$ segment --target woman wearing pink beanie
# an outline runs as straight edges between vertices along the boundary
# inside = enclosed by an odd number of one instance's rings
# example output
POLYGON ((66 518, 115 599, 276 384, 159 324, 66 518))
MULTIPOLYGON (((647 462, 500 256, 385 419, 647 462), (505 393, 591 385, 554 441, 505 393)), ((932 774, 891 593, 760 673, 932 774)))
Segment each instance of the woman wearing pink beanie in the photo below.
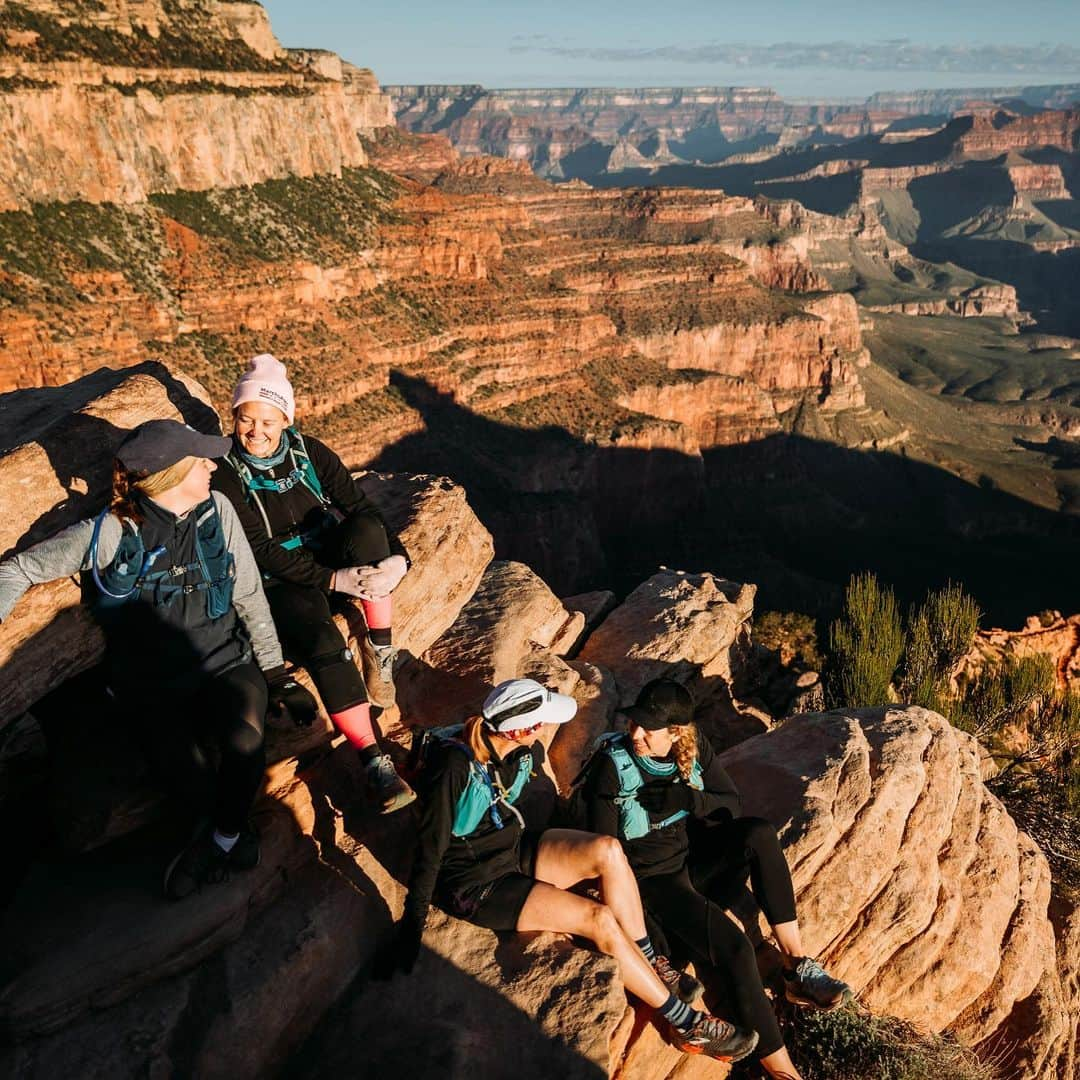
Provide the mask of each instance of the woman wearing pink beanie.
POLYGON ((416 797, 378 745, 372 722, 370 702, 385 707, 394 703, 391 594, 408 570, 407 555, 397 538, 389 533, 377 509, 356 485, 338 456, 318 439, 302 435, 293 425, 296 401, 283 364, 268 353, 252 358, 233 395, 233 447, 214 478, 214 486, 230 498, 243 525, 265 581, 267 598, 286 654, 308 669, 332 720, 361 754, 372 796, 386 813, 407 805, 416 797), (363 679, 331 614, 331 595, 336 592, 359 599, 368 628, 361 642, 363 679))

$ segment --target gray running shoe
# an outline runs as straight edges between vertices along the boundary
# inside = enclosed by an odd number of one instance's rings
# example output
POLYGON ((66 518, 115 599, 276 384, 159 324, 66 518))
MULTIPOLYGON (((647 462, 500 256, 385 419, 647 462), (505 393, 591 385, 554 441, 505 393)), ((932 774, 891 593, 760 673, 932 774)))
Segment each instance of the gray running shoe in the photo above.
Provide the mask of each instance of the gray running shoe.
POLYGON ((654 970, 666 988, 678 998, 687 1004, 693 1004, 695 1000, 703 994, 704 988, 701 982, 693 975, 679 970, 672 965, 667 957, 657 954, 652 964, 654 970))
POLYGON ((736 1062, 746 1057, 757 1047, 759 1033, 742 1029, 704 1012, 697 1023, 686 1032, 672 1026, 672 1045, 686 1054, 699 1054, 720 1061, 736 1062))
POLYGON ((416 799, 415 793, 408 784, 398 774, 388 754, 382 754, 369 762, 366 767, 366 780, 371 800, 380 806, 380 812, 384 814, 392 813, 408 805, 416 799))
POLYGON ((792 971, 784 970, 783 977, 786 998, 789 1002, 826 1011, 838 1008, 854 996, 850 987, 845 983, 830 976, 817 961, 809 957, 803 957, 792 971))
POLYGON ((363 677, 368 696, 372 703, 383 708, 388 708, 394 705, 396 698, 393 676, 393 668, 397 650, 391 645, 375 645, 367 635, 363 633, 360 640, 361 663, 363 677))

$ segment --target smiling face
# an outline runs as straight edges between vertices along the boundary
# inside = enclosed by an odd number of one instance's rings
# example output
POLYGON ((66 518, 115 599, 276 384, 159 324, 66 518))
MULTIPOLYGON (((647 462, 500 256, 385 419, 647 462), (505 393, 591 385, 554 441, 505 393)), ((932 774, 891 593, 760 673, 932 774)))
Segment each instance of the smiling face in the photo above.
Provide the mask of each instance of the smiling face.
POLYGON ((669 755, 675 742, 674 738, 669 728, 663 728, 655 730, 649 730, 631 722, 628 731, 636 755, 657 758, 663 758, 669 755))
POLYGON ((287 417, 277 408, 264 402, 244 402, 238 406, 234 412, 234 432, 244 451, 253 457, 264 458, 272 456, 280 444, 282 433, 288 425, 287 417))

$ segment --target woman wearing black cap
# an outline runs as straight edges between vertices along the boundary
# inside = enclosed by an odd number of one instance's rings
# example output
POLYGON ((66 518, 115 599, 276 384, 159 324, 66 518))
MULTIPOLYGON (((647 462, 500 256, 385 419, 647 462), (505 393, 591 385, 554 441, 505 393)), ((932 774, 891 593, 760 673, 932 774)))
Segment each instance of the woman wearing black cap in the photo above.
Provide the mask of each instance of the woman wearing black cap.
POLYGON ((110 504, 96 519, 84 520, 0 564, 0 619, 6 618, 28 587, 88 570, 94 608, 105 635, 109 688, 133 722, 133 730, 154 764, 186 799, 211 817, 169 865, 163 882, 167 897, 179 899, 232 870, 252 868, 259 860, 258 837, 246 819, 264 773, 264 718, 269 704, 301 723, 312 723, 316 707, 309 693, 286 676, 279 645, 248 542, 227 498, 209 492, 214 460, 229 451, 229 439, 205 435, 175 421, 155 419, 132 431, 117 451, 110 504), (207 735, 217 743, 221 764, 215 770, 199 743, 207 735))
POLYGON ((586 938, 615 960, 626 988, 670 1023, 672 1043, 685 1052, 736 1061, 753 1050, 757 1036, 695 1009, 677 995, 700 986, 656 956, 648 937, 636 883, 619 845, 612 839, 568 829, 549 829, 535 836, 523 834, 524 823, 516 805, 532 777, 539 773, 544 754, 535 736, 541 725, 566 723, 576 713, 575 699, 550 691, 532 679, 515 679, 500 684, 487 696, 481 713, 439 739, 439 750, 424 764, 419 785, 425 807, 403 917, 390 950, 381 959, 382 974, 411 970, 418 954, 423 928, 432 899, 451 914, 496 931, 555 931, 586 938), (581 881, 599 879, 601 903, 568 891, 581 881))
POLYGON ((793 1002, 825 1009, 836 1007, 852 995, 849 988, 804 955, 790 874, 774 827, 764 819, 739 816, 741 805, 738 791, 706 740, 699 739, 693 721, 693 701, 686 688, 662 678, 644 686, 634 706, 627 709, 628 731, 607 735, 588 769, 582 790, 588 828, 619 839, 638 880, 645 909, 669 937, 678 938, 695 959, 712 967, 725 981, 739 1023, 758 1032, 757 1057, 769 1076, 799 1080, 764 992, 753 945, 724 911, 749 878, 755 897, 767 917, 784 960, 785 995, 793 1002))

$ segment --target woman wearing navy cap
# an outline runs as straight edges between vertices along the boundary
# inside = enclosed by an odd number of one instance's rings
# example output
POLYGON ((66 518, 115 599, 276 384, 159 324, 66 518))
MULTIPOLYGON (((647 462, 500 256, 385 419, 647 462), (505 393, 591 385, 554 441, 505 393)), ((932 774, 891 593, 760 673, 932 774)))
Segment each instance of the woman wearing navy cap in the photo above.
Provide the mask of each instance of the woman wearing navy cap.
POLYGON ((751 1053, 758 1036, 696 1009, 678 996, 697 981, 680 973, 655 954, 648 937, 636 882, 617 840, 569 829, 549 829, 535 835, 526 832, 517 803, 542 766, 544 750, 535 737, 541 725, 566 723, 577 712, 575 699, 551 691, 532 679, 515 679, 499 684, 487 697, 480 712, 461 727, 439 731, 422 767, 419 784, 424 809, 403 917, 389 953, 382 958, 383 971, 411 970, 419 951, 423 928, 432 899, 451 914, 495 931, 555 931, 583 937, 615 959, 625 987, 671 1024, 671 1042, 685 1052, 731 1061, 751 1053), (567 890, 591 878, 599 880, 600 902, 567 890))
POLYGON ((783 1080, 799 1080, 762 984, 752 943, 724 911, 749 877, 755 898, 767 917, 784 960, 783 980, 786 997, 794 1003, 829 1010, 851 997, 849 986, 827 974, 818 962, 804 954, 791 877, 774 827, 765 819, 742 816, 738 791, 706 740, 699 738, 693 722, 694 704, 688 690, 672 680, 658 679, 644 685, 634 705, 625 709, 627 732, 606 734, 586 769, 582 792, 587 828, 619 840, 637 879, 645 908, 667 937, 679 939, 697 963, 711 967, 725 984, 739 1023, 758 1031, 757 1058, 768 1075, 783 1080))
POLYGON ((6 618, 28 587, 88 570, 94 609, 105 635, 109 687, 133 722, 133 730, 154 764, 186 800, 209 816, 192 841, 169 863, 163 886, 169 899, 186 897, 206 882, 224 879, 230 869, 249 869, 259 862, 258 837, 247 818, 264 771, 264 720, 268 705, 310 725, 316 712, 312 696, 285 674, 281 651, 248 542, 228 499, 210 492, 210 477, 231 441, 203 434, 172 420, 146 422, 126 437, 117 451, 110 504, 96 519, 84 520, 0 564, 0 619, 6 618), (220 764, 215 770, 199 741, 209 736, 220 751, 220 764))

